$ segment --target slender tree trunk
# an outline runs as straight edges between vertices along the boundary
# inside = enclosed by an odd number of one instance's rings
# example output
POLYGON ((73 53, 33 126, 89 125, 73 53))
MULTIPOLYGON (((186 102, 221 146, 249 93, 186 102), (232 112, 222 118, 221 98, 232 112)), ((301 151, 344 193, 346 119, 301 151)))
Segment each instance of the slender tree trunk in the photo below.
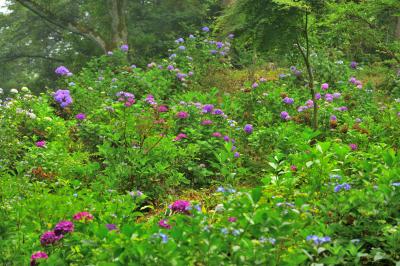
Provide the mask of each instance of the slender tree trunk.
POLYGON ((316 100, 314 84, 314 76, 313 76, 311 64, 309 59, 310 53, 309 41, 308 30, 308 13, 306 13, 305 18, 305 27, 304 31, 306 43, 306 52, 304 52, 300 44, 299 40, 297 40, 297 46, 302 56, 305 63, 307 69, 308 79, 309 80, 308 85, 310 89, 311 96, 313 103, 313 109, 312 126, 314 130, 318 130, 318 106, 316 100))

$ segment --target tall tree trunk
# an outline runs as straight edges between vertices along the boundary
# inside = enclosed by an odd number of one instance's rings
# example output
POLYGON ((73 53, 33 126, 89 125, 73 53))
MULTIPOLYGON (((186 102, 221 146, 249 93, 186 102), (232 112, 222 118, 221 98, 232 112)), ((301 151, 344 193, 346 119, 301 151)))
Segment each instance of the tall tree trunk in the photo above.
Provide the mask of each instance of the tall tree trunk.
POLYGON ((112 38, 109 49, 116 49, 119 45, 128 43, 128 30, 126 20, 127 4, 126 0, 109 0, 109 4, 110 6, 109 10, 111 19, 111 26, 112 38))

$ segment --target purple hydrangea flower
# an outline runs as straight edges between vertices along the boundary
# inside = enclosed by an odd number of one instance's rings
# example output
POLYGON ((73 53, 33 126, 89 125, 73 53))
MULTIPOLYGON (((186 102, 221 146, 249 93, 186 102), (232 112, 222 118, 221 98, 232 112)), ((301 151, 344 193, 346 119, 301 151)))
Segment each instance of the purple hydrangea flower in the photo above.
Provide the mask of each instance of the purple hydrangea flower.
POLYGON ((283 101, 285 104, 289 104, 289 105, 294 103, 294 99, 293 98, 285 97, 283 100, 283 101))
POLYGON ((114 224, 107 224, 105 225, 108 230, 110 231, 117 230, 117 226, 114 224))
POLYGON ((253 126, 251 124, 247 124, 244 126, 244 130, 247 134, 251 134, 253 131, 253 126))
POLYGON ((344 184, 339 184, 335 186, 334 191, 335 193, 336 191, 336 193, 341 191, 342 190, 350 190, 351 188, 351 186, 347 183, 342 183, 344 184))
POLYGON ((211 30, 206 26, 202 28, 202 31, 204 32, 208 32, 211 30))
POLYGON ((330 118, 331 121, 336 121, 337 119, 338 118, 334 115, 331 115, 330 118))
POLYGON ((57 242, 62 238, 63 238, 63 235, 56 235, 55 232, 51 231, 50 231, 42 234, 40 238, 40 243, 44 246, 55 244, 57 242))
POLYGON ((235 158, 239 158, 240 157, 240 153, 239 152, 235 152, 234 155, 235 158))
POLYGON ((186 47, 182 45, 183 46, 179 46, 178 49, 182 51, 186 50, 186 47))
POLYGON ((86 119, 86 115, 84 113, 80 113, 76 115, 75 118, 79 120, 82 120, 86 119))
POLYGON ((353 60, 350 64, 350 66, 352 69, 356 69, 358 65, 358 63, 354 61, 353 60))
POLYGON ((121 51, 123 52, 127 52, 129 50, 129 46, 126 44, 124 44, 120 46, 121 51))
POLYGON ((54 229, 54 233, 58 236, 60 235, 64 235, 68 233, 70 233, 74 231, 74 224, 70 221, 61 221, 56 225, 54 229))
POLYGON ((320 93, 316 93, 315 96, 316 101, 317 100, 321 99, 321 94, 320 93))
POLYGON ((229 40, 230 39, 233 39, 234 37, 234 33, 233 35, 232 33, 228 35, 229 40))
POLYGON ((71 104, 73 101, 70 95, 70 91, 68 90, 57 90, 53 95, 54 100, 59 103, 62 108, 64 108, 71 104))
POLYGON ((285 120, 289 120, 290 118, 289 114, 287 113, 289 112, 284 111, 283 110, 280 114, 281 119, 285 120))
POLYGON ((203 111, 203 113, 212 113, 212 112, 214 109, 214 105, 210 104, 205 104, 207 105, 204 105, 202 109, 203 111))
POLYGON ((260 85, 256 82, 255 81, 252 85, 253 90, 254 89, 258 87, 260 85))
POLYGON ((220 109, 215 109, 213 112, 214 115, 222 115, 225 113, 220 109))
POLYGON ((56 68, 55 72, 57 75, 64 76, 70 76, 72 73, 64 66, 60 66, 56 68))

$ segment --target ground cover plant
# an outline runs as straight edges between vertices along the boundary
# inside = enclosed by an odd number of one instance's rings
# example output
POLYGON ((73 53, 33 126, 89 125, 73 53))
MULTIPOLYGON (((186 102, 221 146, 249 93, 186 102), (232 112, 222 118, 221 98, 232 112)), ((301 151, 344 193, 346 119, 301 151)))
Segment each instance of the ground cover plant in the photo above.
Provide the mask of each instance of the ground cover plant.
MULTIPOLYGON (((346 48, 338 46, 327 52, 306 25, 306 47, 302 45, 302 30, 293 37, 295 46, 282 61, 266 66, 269 50, 261 60, 254 55, 264 38, 257 39, 251 65, 240 65, 250 57, 245 45, 251 33, 234 27, 235 34, 223 32, 236 24, 255 25, 245 16, 239 21, 228 20, 238 11, 256 14, 257 1, 237 1, 214 23, 175 37, 165 56, 137 65, 132 62, 130 43, 120 43, 102 55, 94 57, 80 70, 72 72, 73 66, 58 64, 50 71, 57 79, 53 87, 34 93, 38 89, 25 87, 0 90, 0 263, 4 265, 400 265, 400 127, 400 71, 390 58, 373 59, 377 54, 365 54, 363 59, 356 57, 353 43, 346 48)), ((290 20, 318 20, 318 1, 309 6, 305 1, 271 1, 273 12, 291 13, 290 20)), ((351 7, 378 12, 378 7, 369 2, 361 7, 352 2, 351 7)), ((326 34, 325 21, 312 25, 326 34)), ((329 3, 328 11, 338 5, 343 16, 343 3, 329 3)), ((398 41, 391 44, 395 58, 398 41)), ((267 27, 272 21, 256 21, 267 27)), ((329 20, 338 19, 330 12, 329 20)))

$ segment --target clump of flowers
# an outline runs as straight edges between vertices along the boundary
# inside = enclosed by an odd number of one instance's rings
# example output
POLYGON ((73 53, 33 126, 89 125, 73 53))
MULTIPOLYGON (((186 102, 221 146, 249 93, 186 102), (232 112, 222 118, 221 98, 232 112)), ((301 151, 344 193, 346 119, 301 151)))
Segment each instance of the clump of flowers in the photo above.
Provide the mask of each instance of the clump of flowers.
POLYGON ((49 231, 42 234, 40 238, 40 243, 44 246, 55 244, 57 242, 62 238, 63 238, 63 235, 55 235, 57 234, 53 231, 49 231))
POLYGON ((64 66, 60 66, 56 68, 55 72, 57 75, 64 76, 72 76, 72 73, 64 66))
POLYGON ((178 200, 168 207, 174 212, 181 213, 188 213, 188 212, 191 208, 191 206, 190 202, 183 200, 178 200))
POLYGON ((84 221, 84 222, 93 220, 94 219, 93 215, 88 212, 78 212, 80 213, 76 213, 73 217, 74 220, 79 221, 84 221))
POLYGON ((81 121, 85 119, 86 119, 86 115, 84 113, 80 113, 78 114, 74 117, 78 120, 82 120, 81 121))
POLYGON ((307 241, 311 241, 316 245, 321 245, 327 243, 331 241, 331 238, 327 236, 323 237, 319 237, 315 235, 309 235, 309 237, 308 235, 306 239, 307 241))
POLYGON ((157 107, 157 111, 162 113, 163 112, 168 112, 168 110, 169 110, 167 106, 163 105, 157 107))
POLYGON ((244 126, 244 130, 247 134, 251 134, 253 131, 253 126, 251 124, 247 124, 244 126))
POLYGON ((324 83, 321 85, 321 89, 323 90, 327 90, 329 88, 329 84, 328 83, 324 83))
POLYGON ((30 263, 30 266, 34 266, 38 265, 40 260, 48 259, 48 257, 47 253, 40 251, 36 252, 31 255, 30 263))
POLYGON ((342 190, 346 190, 346 191, 351 189, 351 186, 347 183, 342 183, 344 184, 339 184, 335 186, 334 191, 335 192, 340 192, 342 190))
POLYGON ((283 111, 280 113, 281 120, 282 119, 286 121, 290 120, 290 115, 287 113, 289 112, 283 111))
POLYGON ((354 151, 358 149, 357 145, 353 143, 352 143, 350 145, 349 143, 349 147, 352 148, 350 149, 354 151))
POLYGON ((71 96, 70 95, 70 91, 68 90, 57 90, 53 95, 54 100, 59 103, 62 108, 64 108, 70 105, 73 101, 71 96))
POLYGON ((214 109, 214 105, 210 104, 205 104, 207 105, 204 105, 202 109, 203 113, 212 113, 212 112, 214 109))
POLYGON ((216 132, 212 133, 212 136, 217 138, 221 138, 222 136, 223 135, 219 132, 216 132))
POLYGON ((171 229, 171 225, 168 224, 168 220, 164 219, 163 219, 161 220, 160 220, 158 224, 159 224, 160 227, 167 229, 171 229))
POLYGON ((285 104, 289 104, 289 105, 294 103, 294 99, 292 98, 286 97, 282 100, 285 104))
POLYGON ((117 98, 118 96, 118 101, 121 102, 123 102, 126 107, 128 107, 132 106, 135 102, 135 98, 134 94, 127 92, 121 91, 116 94, 117 98))
POLYGON ((46 141, 42 140, 41 141, 37 141, 35 144, 35 146, 40 148, 44 148, 46 144, 46 141))
POLYGON ((70 221, 61 221, 56 225, 54 229, 54 233, 58 236, 60 235, 64 235, 68 233, 70 233, 74 231, 74 224, 70 221))
POLYGON ((186 139, 187 137, 187 135, 183 133, 179 133, 175 138, 174 141, 179 141, 183 139, 186 139))
POLYGON ((200 123, 203 125, 209 125, 213 124, 212 120, 204 120, 200 123))
POLYGON ((189 114, 187 112, 181 111, 177 113, 176 116, 180 119, 185 119, 189 117, 189 114))
POLYGON ((117 226, 114 224, 107 224, 105 225, 108 230, 110 231, 117 230, 117 226))
POLYGON ((233 223, 237 221, 237 218, 235 217, 229 217, 228 220, 229 222, 233 223))
POLYGON ((121 51, 123 52, 127 52, 129 50, 129 46, 126 44, 124 44, 120 46, 121 51))

